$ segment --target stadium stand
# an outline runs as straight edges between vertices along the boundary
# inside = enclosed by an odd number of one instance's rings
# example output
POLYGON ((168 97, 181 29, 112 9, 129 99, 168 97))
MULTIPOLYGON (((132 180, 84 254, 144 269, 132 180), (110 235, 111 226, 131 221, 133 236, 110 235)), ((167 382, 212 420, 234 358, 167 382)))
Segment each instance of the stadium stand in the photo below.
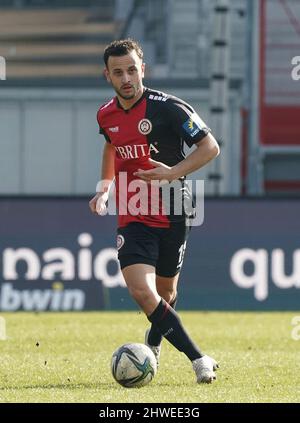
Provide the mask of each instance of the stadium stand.
POLYGON ((10 2, 0 2, 0 55, 7 59, 7 70, 11 78, 43 78, 60 76, 69 77, 95 77, 100 75, 102 63, 101 56, 105 45, 114 38, 116 27, 113 17, 114 7, 114 1, 102 1, 96 6, 90 6, 96 2, 80 1, 65 2, 45 1, 41 2, 33 1, 22 2, 22 7, 8 8, 10 2))

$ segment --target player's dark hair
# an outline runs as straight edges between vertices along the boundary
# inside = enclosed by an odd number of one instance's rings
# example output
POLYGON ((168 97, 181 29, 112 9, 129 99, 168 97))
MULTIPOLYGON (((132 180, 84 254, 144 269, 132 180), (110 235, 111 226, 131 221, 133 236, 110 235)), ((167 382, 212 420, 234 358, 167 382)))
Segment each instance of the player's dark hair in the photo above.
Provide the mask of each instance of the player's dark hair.
POLYGON ((108 62, 108 60, 110 56, 122 56, 126 55, 132 51, 136 51, 137 54, 140 59, 143 59, 143 51, 140 45, 134 40, 130 38, 125 39, 121 40, 116 40, 110 43, 105 49, 103 57, 104 62, 107 68, 108 62))

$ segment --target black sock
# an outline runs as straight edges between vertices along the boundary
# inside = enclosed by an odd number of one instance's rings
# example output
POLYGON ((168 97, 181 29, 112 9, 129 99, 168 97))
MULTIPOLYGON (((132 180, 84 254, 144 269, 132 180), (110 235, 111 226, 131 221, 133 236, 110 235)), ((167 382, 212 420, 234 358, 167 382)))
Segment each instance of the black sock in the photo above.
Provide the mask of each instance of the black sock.
POLYGON ((164 337, 176 348, 180 351, 186 354, 187 357, 192 361, 203 356, 203 355, 197 346, 193 342, 183 327, 180 319, 178 315, 174 309, 162 298, 161 301, 157 307, 154 311, 148 318, 151 323, 155 324, 157 328, 164 337))
MULTIPOLYGON (((161 344, 163 337, 160 332, 157 328, 155 324, 152 324, 148 336, 148 343, 153 346, 158 346, 161 344)), ((173 301, 169 303, 172 308, 175 309, 177 302, 177 295, 173 301)))

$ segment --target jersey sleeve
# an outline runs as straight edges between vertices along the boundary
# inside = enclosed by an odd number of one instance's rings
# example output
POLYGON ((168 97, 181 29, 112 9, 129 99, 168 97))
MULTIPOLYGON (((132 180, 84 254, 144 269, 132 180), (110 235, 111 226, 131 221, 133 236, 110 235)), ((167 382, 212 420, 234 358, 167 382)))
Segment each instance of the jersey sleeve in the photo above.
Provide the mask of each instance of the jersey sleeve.
POLYGON ((111 141, 107 133, 106 132, 103 128, 99 126, 99 133, 103 135, 105 138, 107 142, 111 143, 111 141))
POLYGON ((103 135, 104 136, 106 141, 110 143, 111 143, 111 141, 107 133, 103 127, 101 125, 100 118, 100 114, 99 112, 101 111, 98 111, 97 116, 97 120, 99 127, 99 133, 103 135))
POLYGON ((202 140, 211 130, 204 122, 191 106, 186 103, 182 102, 178 99, 169 99, 168 103, 168 108, 169 116, 171 120, 171 126, 176 135, 183 139, 188 146, 191 147, 196 143, 202 140))

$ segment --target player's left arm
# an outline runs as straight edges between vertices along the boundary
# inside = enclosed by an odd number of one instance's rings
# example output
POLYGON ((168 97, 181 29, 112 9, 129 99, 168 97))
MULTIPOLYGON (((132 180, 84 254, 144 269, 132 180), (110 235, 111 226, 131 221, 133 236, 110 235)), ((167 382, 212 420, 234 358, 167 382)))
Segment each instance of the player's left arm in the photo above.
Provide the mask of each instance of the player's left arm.
POLYGON ((195 144, 197 148, 189 155, 182 161, 177 164, 171 168, 173 179, 177 179, 181 177, 191 173, 201 168, 213 159, 219 155, 220 151, 219 145, 216 140, 210 132, 204 138, 195 144))
POLYGON ((196 149, 182 161, 172 167, 170 167, 161 162, 158 162, 150 158, 149 161, 155 168, 148 170, 143 170, 139 169, 134 175, 146 181, 157 180, 166 180, 171 181, 191 173, 201 168, 213 159, 219 155, 220 151, 219 145, 211 133, 209 133, 198 142, 195 143, 196 149))

